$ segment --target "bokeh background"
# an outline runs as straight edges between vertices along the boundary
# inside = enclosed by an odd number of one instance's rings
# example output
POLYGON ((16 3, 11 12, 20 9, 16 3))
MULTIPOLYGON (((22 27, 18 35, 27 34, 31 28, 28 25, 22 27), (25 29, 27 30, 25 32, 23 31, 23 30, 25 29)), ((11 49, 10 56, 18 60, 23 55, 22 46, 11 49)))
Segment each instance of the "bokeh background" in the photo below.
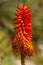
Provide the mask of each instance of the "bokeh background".
MULTIPOLYGON (((15 57, 12 53, 11 42, 12 44, 12 39, 14 32, 14 21, 15 23, 14 19, 16 8, 18 4, 22 4, 25 2, 22 0, 0 0, 0 65, 21 65, 20 55, 16 56, 15 57)), ((32 43, 33 41, 34 49, 35 51, 33 56, 31 57, 26 57, 25 61, 26 65, 43 65, 43 0, 27 0, 25 4, 31 8, 32 18, 32 27, 33 33, 32 31, 33 38, 32 43)))

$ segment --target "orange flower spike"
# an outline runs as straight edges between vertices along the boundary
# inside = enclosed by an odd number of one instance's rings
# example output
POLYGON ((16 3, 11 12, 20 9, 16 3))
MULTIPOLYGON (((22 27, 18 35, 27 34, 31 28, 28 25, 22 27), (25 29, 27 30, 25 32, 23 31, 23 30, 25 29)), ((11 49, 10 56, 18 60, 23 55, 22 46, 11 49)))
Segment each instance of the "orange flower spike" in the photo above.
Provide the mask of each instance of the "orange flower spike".
POLYGON ((32 55, 34 50, 32 44, 31 39, 32 41, 32 30, 31 19, 31 15, 30 8, 28 8, 28 7, 24 5, 25 6, 20 5, 17 7, 15 19, 17 21, 13 24, 15 25, 15 29, 16 33, 14 39, 13 40, 12 47, 14 51, 16 48, 16 53, 18 53, 18 54, 22 52, 23 52, 23 54, 27 56, 31 56, 32 55))

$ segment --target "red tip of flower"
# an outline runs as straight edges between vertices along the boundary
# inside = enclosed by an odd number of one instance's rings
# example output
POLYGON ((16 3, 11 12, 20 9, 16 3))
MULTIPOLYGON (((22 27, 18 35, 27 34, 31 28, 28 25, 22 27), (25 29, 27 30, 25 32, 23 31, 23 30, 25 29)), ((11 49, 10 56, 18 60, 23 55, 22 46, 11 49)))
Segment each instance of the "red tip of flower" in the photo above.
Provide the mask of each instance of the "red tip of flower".
POLYGON ((31 19, 31 15, 30 8, 26 7, 28 6, 22 6, 20 5, 17 7, 15 19, 16 20, 15 24, 16 28, 15 26, 16 33, 12 44, 12 47, 14 47, 18 50, 19 50, 19 52, 17 51, 15 52, 20 53, 22 52, 25 54, 23 55, 31 56, 33 52, 33 48, 31 43, 32 37, 32 32, 31 19))

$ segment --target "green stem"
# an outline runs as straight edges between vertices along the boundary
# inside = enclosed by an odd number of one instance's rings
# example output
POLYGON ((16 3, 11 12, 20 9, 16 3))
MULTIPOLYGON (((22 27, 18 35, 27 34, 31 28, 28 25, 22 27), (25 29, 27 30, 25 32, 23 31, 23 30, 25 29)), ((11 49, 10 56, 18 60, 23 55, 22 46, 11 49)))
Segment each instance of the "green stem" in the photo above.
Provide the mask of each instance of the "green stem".
POLYGON ((21 53, 21 65, 25 65, 25 57, 23 53, 21 53))

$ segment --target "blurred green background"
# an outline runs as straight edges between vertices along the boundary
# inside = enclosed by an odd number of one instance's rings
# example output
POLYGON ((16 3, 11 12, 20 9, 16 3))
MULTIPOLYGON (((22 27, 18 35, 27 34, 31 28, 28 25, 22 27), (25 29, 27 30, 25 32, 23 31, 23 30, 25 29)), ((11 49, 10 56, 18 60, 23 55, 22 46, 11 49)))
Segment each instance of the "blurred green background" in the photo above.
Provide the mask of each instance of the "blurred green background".
MULTIPOLYGON (((22 4, 25 2, 22 0, 0 0, 0 65, 21 65, 20 62, 21 62, 20 57, 20 55, 15 57, 14 55, 13 57, 11 45, 12 41, 11 42, 14 32, 14 19, 16 8, 18 4, 22 4)), ((43 0, 27 0, 25 4, 31 8, 32 18, 32 26, 33 32, 32 33, 33 37, 33 41, 32 39, 35 51, 33 56, 30 58, 31 57, 26 57, 26 59, 25 60, 27 61, 25 61, 26 65, 43 65, 43 0)))

